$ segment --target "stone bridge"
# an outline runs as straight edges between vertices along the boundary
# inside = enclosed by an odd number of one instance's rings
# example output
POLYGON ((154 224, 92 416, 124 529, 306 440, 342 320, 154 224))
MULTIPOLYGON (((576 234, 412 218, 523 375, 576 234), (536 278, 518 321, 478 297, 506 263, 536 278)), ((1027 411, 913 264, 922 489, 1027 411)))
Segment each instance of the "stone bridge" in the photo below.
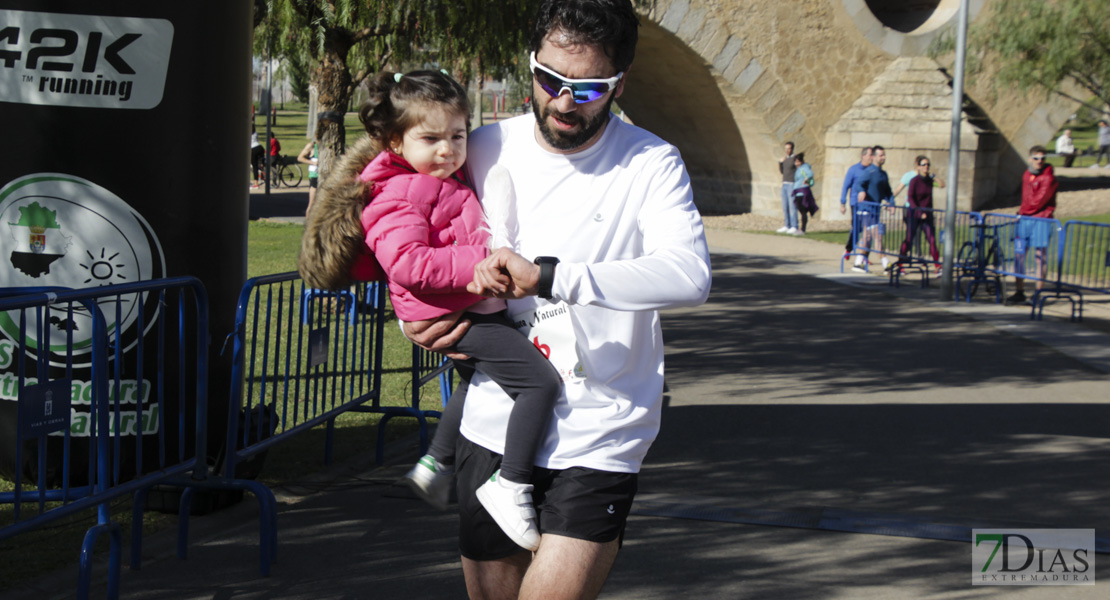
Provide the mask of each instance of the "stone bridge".
MULTIPOLYGON (((941 63, 927 56, 932 40, 955 26, 959 0, 656 0, 643 10, 640 45, 626 84, 626 94, 617 102, 630 120, 654 132, 679 147, 690 171, 699 207, 706 212, 780 214, 778 159, 784 142, 792 140, 814 168, 821 219, 841 218, 836 199, 847 167, 858 161, 860 147, 879 144, 887 148, 887 170, 893 182, 912 167, 914 155, 927 154, 947 179, 952 103, 951 77, 941 63)), ((1045 94, 996 93, 983 76, 967 83, 962 121, 958 202, 961 209, 976 209, 991 201, 1012 199, 1018 192, 1027 148, 1047 141, 1075 108, 1059 101, 1045 99, 1045 94)), ((971 19, 989 18, 989 0, 971 0, 971 19)))

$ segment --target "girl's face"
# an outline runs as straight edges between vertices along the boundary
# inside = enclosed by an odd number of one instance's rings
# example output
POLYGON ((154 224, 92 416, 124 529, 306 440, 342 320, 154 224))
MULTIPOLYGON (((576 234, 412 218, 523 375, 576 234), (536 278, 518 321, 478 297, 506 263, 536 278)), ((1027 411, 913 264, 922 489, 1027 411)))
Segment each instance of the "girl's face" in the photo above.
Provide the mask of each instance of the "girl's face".
POLYGON ((924 176, 928 175, 930 169, 931 163, 929 159, 923 159, 918 163, 917 167, 917 171, 919 175, 924 176))
POLYGON ((448 111, 441 107, 435 106, 427 108, 425 116, 421 122, 405 131, 399 143, 395 146, 394 151, 406 159, 417 172, 443 179, 448 178, 464 164, 466 156, 467 133, 465 116, 448 111))

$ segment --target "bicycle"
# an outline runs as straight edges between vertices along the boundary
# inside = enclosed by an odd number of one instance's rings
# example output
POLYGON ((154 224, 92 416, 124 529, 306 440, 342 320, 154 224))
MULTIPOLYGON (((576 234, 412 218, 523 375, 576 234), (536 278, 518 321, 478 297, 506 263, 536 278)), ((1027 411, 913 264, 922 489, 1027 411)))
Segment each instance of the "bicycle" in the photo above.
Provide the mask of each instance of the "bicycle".
POLYGON ((985 284, 985 290, 989 293, 993 291, 997 302, 1001 303, 1005 296, 1005 277, 1001 275, 1003 268, 1003 258, 999 243, 999 224, 990 225, 980 222, 968 226, 975 231, 972 239, 962 244, 955 261, 956 282, 955 287, 956 301, 961 297, 961 281, 968 278, 967 292, 964 298, 968 303, 977 291, 980 284, 985 284))
POLYGON ((298 187, 303 180, 303 172, 299 164, 287 161, 285 156, 279 155, 275 157, 270 157, 271 161, 270 169, 271 181, 271 187, 278 187, 281 183, 286 187, 298 187))

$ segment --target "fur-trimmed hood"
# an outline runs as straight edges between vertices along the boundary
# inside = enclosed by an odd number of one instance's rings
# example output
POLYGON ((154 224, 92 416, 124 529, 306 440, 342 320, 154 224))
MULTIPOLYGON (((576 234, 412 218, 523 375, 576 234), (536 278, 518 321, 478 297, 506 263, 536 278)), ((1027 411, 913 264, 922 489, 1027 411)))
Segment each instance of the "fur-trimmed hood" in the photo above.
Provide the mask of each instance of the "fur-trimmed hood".
POLYGON ((380 151, 373 139, 366 137, 359 140, 344 154, 340 157, 327 178, 323 179, 307 216, 298 263, 299 274, 308 286, 323 289, 343 289, 354 280, 375 280, 383 278, 381 269, 366 247, 360 217, 370 197, 370 185, 360 179, 359 175, 380 151))

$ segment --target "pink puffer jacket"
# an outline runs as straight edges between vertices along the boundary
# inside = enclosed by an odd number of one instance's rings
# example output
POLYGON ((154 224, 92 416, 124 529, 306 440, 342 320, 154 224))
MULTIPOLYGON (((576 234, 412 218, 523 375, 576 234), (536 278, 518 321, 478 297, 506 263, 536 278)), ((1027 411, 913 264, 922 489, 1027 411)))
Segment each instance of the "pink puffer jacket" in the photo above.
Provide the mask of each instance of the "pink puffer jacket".
POLYGON ((487 256, 488 232, 483 230, 484 214, 478 198, 467 185, 453 177, 444 180, 418 173, 402 157, 384 150, 368 164, 359 176, 370 190, 370 201, 362 212, 361 219, 366 243, 385 272, 394 309, 399 319, 406 321, 429 319, 471 306, 483 299, 464 290, 472 279, 475 265, 487 256))

